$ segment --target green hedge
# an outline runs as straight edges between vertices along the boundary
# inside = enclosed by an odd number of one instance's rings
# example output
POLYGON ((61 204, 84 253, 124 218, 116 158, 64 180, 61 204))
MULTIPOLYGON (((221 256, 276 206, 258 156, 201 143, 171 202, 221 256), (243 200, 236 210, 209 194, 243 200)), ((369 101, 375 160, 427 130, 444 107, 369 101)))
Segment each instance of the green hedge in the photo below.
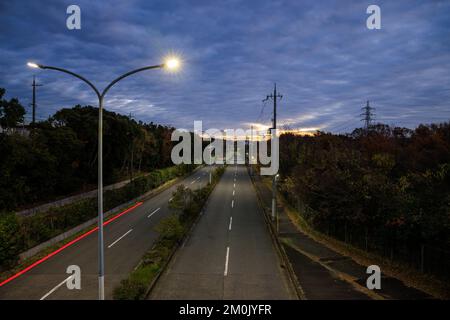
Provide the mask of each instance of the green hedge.
MULTIPOLYGON (((46 212, 26 217, 22 217, 18 216, 14 213, 4 213, 0 214, 0 271, 7 269, 13 266, 17 263, 19 254, 68 230, 97 216, 97 198, 90 198, 66 205, 61 207, 53 208, 46 212)), ((104 193, 104 210, 105 212, 129 201, 157 187, 170 180, 183 175, 192 171, 195 167, 191 165, 182 165, 155 170, 148 175, 137 178, 132 182, 119 189, 109 190, 104 193)))

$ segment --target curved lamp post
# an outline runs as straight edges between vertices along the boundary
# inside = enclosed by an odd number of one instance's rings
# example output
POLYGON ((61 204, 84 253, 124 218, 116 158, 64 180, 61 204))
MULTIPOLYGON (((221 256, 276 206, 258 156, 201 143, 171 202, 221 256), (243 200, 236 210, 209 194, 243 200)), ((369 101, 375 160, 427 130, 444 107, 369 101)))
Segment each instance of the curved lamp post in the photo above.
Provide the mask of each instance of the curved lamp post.
POLYGON ((91 87, 98 97, 99 112, 98 133, 98 229, 99 235, 98 239, 99 255, 99 300, 104 300, 104 261, 103 226, 103 159, 102 155, 103 145, 103 105, 104 97, 111 87, 121 80, 129 76, 139 72, 154 69, 166 68, 173 71, 179 67, 179 60, 175 58, 170 58, 165 63, 158 65, 148 66, 136 69, 126 73, 120 76, 108 84, 105 89, 101 92, 88 80, 80 75, 66 69, 50 66, 42 65, 32 62, 28 62, 27 65, 32 68, 48 69, 62 72, 73 76, 85 82, 91 87))

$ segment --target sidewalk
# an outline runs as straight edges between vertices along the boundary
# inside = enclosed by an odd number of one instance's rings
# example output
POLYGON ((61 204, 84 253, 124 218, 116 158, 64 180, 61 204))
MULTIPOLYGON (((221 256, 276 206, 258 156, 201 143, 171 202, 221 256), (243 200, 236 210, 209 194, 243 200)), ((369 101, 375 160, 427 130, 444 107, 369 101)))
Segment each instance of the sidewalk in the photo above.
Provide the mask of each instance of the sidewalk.
MULTIPOLYGON (((382 275, 380 290, 370 290, 366 288, 366 280, 369 275, 365 273, 367 267, 357 263, 350 257, 341 254, 316 241, 297 228, 288 216, 282 206, 278 203, 279 227, 279 239, 283 246, 301 287, 307 299, 331 299, 335 300, 348 299, 426 299, 433 298, 425 293, 414 288, 407 286, 398 279, 382 275)), ((267 185, 262 182, 261 177, 254 175, 253 179, 255 187, 266 212, 270 212, 272 192, 267 185)))

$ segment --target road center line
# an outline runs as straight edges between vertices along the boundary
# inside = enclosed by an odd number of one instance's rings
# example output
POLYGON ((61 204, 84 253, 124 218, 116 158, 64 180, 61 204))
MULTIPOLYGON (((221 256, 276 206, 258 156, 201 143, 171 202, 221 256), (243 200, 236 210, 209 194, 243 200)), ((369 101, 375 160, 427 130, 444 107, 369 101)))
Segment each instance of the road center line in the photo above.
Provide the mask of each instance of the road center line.
POLYGON ((116 240, 111 244, 107 247, 110 248, 113 246, 127 235, 134 229, 131 229, 128 231, 116 240))
POLYGON ((224 272, 224 276, 227 276, 228 272, 228 268, 229 256, 229 247, 227 247, 226 255, 225 266, 224 272))
MULTIPOLYGON (((154 214, 160 210, 160 208, 157 208, 157 209, 153 211, 153 212, 148 215, 148 219, 149 218, 154 214)), ((174 198, 172 198, 168 201, 170 201, 174 198)))
POLYGON ((235 182, 233 185, 233 188, 235 188, 235 182))
POLYGON ((233 197, 235 194, 235 190, 233 190, 233 197))
POLYGON ((230 232, 232 228, 232 217, 230 217, 229 228, 230 232))
POLYGON ((49 296, 59 288, 70 279, 75 275, 71 275, 56 286, 43 296, 39 299, 42 300, 46 299, 49 296))
POLYGON ((233 198, 231 205, 232 209, 234 206, 234 200, 233 198))

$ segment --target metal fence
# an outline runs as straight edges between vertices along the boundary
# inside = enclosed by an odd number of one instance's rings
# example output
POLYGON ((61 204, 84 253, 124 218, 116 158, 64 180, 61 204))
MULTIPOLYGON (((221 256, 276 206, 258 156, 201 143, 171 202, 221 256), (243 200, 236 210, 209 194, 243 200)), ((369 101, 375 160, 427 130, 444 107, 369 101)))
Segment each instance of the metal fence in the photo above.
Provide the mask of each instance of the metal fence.
MULTIPOLYGON (((446 280, 450 280, 450 251, 427 243, 409 242, 399 238, 396 234, 387 230, 380 229, 376 230, 369 230, 366 226, 354 225, 342 221, 342 222, 315 224, 312 225, 316 230, 331 237, 368 252, 377 254, 394 262, 400 262, 423 273, 430 274, 446 280)), ((314 210, 305 205, 298 199, 288 199, 307 222, 311 223, 311 218, 315 215, 314 210)))

